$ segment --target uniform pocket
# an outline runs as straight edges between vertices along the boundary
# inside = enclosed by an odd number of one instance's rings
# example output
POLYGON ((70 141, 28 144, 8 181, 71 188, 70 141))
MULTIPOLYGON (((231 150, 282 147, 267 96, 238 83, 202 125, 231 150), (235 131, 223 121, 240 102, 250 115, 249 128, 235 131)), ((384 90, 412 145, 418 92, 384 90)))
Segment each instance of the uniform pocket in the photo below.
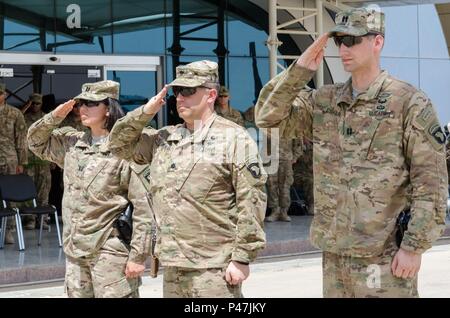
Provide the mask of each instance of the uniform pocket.
POLYGON ((215 165, 209 162, 204 163, 200 162, 197 162, 188 173, 188 174, 184 181, 180 186, 180 194, 184 197, 190 197, 194 199, 199 202, 204 202, 208 194, 213 186, 220 175, 218 169, 216 169, 215 165))
POLYGON ((401 126, 398 120, 393 118, 388 118, 381 120, 374 120, 367 130, 367 138, 370 139, 367 150, 363 159, 378 162, 383 162, 387 160, 393 160, 399 156, 401 156, 402 148, 401 144, 402 132, 401 126))

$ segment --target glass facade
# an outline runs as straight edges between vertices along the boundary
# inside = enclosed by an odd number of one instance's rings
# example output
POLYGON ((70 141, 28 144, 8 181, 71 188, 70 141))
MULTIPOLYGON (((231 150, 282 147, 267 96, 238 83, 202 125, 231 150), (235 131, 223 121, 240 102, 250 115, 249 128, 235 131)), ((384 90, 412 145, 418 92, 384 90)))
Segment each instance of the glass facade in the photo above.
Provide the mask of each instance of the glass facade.
POLYGON ((449 53, 439 17, 433 4, 416 5, 389 7, 382 8, 386 15, 386 40, 381 62, 383 68, 387 70, 394 76, 422 89, 432 101, 437 111, 442 125, 450 123, 450 110, 448 106, 450 99, 450 62, 449 53))
MULTIPOLYGON (((177 55, 177 44, 181 52, 180 63, 203 59, 218 61, 216 50, 220 49, 220 37, 226 50, 224 82, 231 89, 233 106, 244 112, 253 103, 261 84, 269 81, 268 64, 268 51, 265 45, 267 34, 256 21, 267 20, 267 14, 255 5, 245 18, 239 18, 236 1, 215 1, 187 0, 179 1, 179 42, 174 44, 176 23, 175 6, 177 1, 168 0, 150 1, 138 0, 130 1, 108 0, 80 0, 75 2, 70 0, 20 1, 2 0, 0 4, 0 50, 18 52, 41 52, 81 54, 114 54, 163 56, 165 64, 165 79, 167 83, 173 79, 173 55, 177 55), (223 29, 219 28, 220 2, 223 10, 223 29), (261 20, 261 12, 265 13, 265 18, 261 20), (249 83, 244 86, 239 83, 249 83)), ((133 82, 125 85, 139 87, 138 77, 129 77, 133 82)), ((148 96, 153 90, 153 85, 148 94, 139 96, 148 96)), ((245 6, 253 6, 249 1, 245 6)))

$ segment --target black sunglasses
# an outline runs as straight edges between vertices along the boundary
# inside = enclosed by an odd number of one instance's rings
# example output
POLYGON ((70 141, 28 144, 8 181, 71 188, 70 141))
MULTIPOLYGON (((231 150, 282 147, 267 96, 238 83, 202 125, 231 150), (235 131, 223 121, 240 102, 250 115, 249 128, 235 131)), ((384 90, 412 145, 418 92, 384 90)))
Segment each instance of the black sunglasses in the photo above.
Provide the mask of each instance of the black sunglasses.
POLYGON ((368 33, 368 34, 361 36, 346 35, 342 36, 333 36, 333 39, 336 45, 336 46, 340 47, 342 43, 343 44, 347 47, 349 48, 355 45, 362 43, 363 37, 374 35, 378 35, 373 33, 368 33))
POLYGON ((89 108, 94 107, 96 107, 100 105, 100 103, 105 103, 103 104, 108 105, 107 100, 99 101, 93 101, 81 99, 77 101, 76 107, 80 107, 84 105, 85 106, 89 108))
POLYGON ((207 87, 202 86, 194 87, 188 87, 176 86, 172 86, 172 89, 175 97, 177 97, 179 93, 180 94, 184 97, 188 97, 194 95, 197 91, 198 88, 209 88, 207 87))

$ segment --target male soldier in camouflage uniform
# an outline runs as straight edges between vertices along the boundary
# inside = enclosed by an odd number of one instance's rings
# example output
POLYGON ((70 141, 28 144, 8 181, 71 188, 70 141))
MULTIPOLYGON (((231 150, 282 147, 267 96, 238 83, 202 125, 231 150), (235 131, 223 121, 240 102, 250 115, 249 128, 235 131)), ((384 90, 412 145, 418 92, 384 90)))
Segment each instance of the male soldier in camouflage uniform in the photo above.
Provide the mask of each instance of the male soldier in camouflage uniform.
MULTIPOLYGON (((37 191, 37 205, 44 206, 48 205, 51 182, 50 162, 43 160, 36 156, 30 151, 28 151, 28 163, 25 167, 28 175, 33 178, 37 191)), ((35 122, 44 116, 45 114, 42 110, 42 95, 35 93, 30 96, 29 101, 23 110, 26 124, 28 128, 35 122)), ((35 215, 28 215, 23 217, 23 229, 32 230, 36 228, 37 224, 35 215)), ((44 221, 43 228, 48 229, 47 216, 44 216, 44 221)))
POLYGON ((218 89, 218 64, 210 61, 200 61, 177 67, 177 78, 170 84, 177 99, 177 111, 186 124, 165 127, 159 130, 144 129, 145 124, 162 108, 167 87, 145 105, 129 113, 115 125, 111 132, 109 149, 118 156, 142 164, 151 163, 149 199, 152 203, 159 234, 156 252, 164 268, 164 297, 241 297, 241 282, 249 276, 249 263, 255 259, 258 251, 265 247, 265 235, 263 229, 263 222, 266 205, 266 195, 263 189, 266 178, 255 143, 242 127, 214 113, 214 104, 218 89))
MULTIPOLYGON (((24 170, 24 166, 27 162, 26 137, 26 127, 24 118, 21 111, 11 106, 6 103, 6 89, 5 84, 0 83, 0 174, 21 174, 24 170)), ((14 244, 14 238, 12 234, 12 230, 14 227, 14 219, 11 217, 8 218, 6 233, 5 242, 7 244, 14 244)))
POLYGON ((324 297, 417 297, 417 274, 420 268, 421 256, 443 232, 447 191, 447 172, 445 168, 444 136, 431 102, 426 96, 411 85, 393 78, 379 67, 380 56, 384 41, 384 15, 380 12, 362 8, 339 13, 336 18, 337 25, 331 32, 320 37, 285 71, 266 84, 260 94, 256 109, 256 124, 261 127, 279 127, 281 135, 306 136, 314 141, 315 214, 311 228, 311 242, 323 250, 324 297), (315 91, 304 88, 321 62, 329 36, 333 37, 338 46, 344 69, 353 75, 345 84, 327 85, 315 91), (399 249, 396 243, 396 221, 401 212, 410 209, 411 217, 399 249))
POLYGON ((314 189, 313 166, 313 151, 312 142, 304 136, 301 140, 298 140, 301 146, 301 154, 300 156, 293 166, 294 181, 294 185, 302 190, 305 199, 307 203, 308 215, 314 215, 314 189))
POLYGON ((219 90, 219 94, 216 100, 215 105, 215 109, 217 114, 243 127, 244 125, 244 120, 242 114, 237 110, 232 107, 229 103, 229 98, 230 98, 228 89, 225 86, 221 86, 219 90))
POLYGON ((249 126, 257 128, 255 124, 254 112, 255 106, 250 106, 243 114, 244 121, 247 125, 247 121, 249 126))
MULTIPOLYGON (((268 206, 271 210, 271 214, 264 220, 268 222, 279 221, 289 222, 292 220, 288 215, 288 211, 291 203, 290 188, 293 182, 293 171, 292 167, 293 163, 297 161, 301 154, 301 148, 298 140, 289 138, 279 138, 277 134, 278 142, 278 146, 274 149, 272 148, 270 136, 267 142, 267 155, 269 155, 270 161, 266 164, 272 164, 276 159, 278 162, 278 167, 277 171, 273 173, 269 173, 267 182, 268 194, 268 206), (277 154, 272 154, 270 150, 275 150, 277 154)), ((270 135, 270 130, 267 134, 270 135)))
POLYGON ((65 284, 66 292, 69 297, 83 298, 88 297, 102 298, 107 297, 139 297, 138 287, 140 283, 139 275, 145 270, 145 260, 150 252, 151 211, 146 196, 146 190, 142 181, 148 174, 149 166, 139 166, 113 156, 107 147, 106 142, 109 131, 114 123, 123 113, 118 102, 119 84, 113 81, 103 81, 84 84, 80 95, 58 107, 33 124, 28 130, 28 141, 30 149, 40 158, 54 162, 64 169, 64 180, 65 188, 63 200, 63 240, 66 259, 66 277, 65 284), (125 210, 129 203, 133 205, 131 242, 126 242, 114 225, 120 214, 125 210), (57 127, 76 104, 80 109, 82 123, 90 129, 86 132, 78 131, 71 127, 57 127))

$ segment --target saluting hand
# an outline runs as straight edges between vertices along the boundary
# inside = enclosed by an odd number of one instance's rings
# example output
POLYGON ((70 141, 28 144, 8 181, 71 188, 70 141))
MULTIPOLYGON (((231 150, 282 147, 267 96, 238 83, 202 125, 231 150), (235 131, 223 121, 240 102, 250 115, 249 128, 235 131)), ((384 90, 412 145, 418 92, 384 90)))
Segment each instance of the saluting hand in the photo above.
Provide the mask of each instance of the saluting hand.
POLYGON ((165 97, 167 94, 168 89, 167 84, 157 95, 153 97, 144 105, 144 110, 143 108, 144 113, 149 114, 156 114, 161 108, 165 103, 165 97))
POLYGON ((329 38, 329 33, 324 33, 326 34, 321 35, 318 39, 314 41, 312 45, 307 48, 299 58, 296 63, 300 66, 308 69, 313 71, 317 71, 321 62, 322 62, 324 55, 324 49, 326 45, 329 38))
POLYGON ((62 104, 61 104, 52 111, 53 116, 59 118, 65 118, 72 110, 76 102, 76 101, 72 99, 68 101, 62 104))

